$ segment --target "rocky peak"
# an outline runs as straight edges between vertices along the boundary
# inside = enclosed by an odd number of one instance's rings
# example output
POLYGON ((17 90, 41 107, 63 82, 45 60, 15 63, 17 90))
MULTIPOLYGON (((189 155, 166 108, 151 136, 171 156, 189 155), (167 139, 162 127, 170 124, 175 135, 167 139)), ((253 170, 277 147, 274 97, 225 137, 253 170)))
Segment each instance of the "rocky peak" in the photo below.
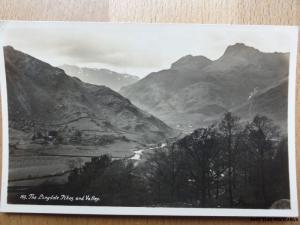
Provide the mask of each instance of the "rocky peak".
POLYGON ((239 57, 246 56, 250 56, 261 53, 260 51, 252 47, 248 46, 243 43, 236 43, 236 44, 228 46, 225 51, 224 54, 224 56, 228 56, 235 57, 233 56, 239 57))
POLYGON ((212 62, 211 60, 203 56, 198 56, 186 55, 175 62, 171 65, 171 69, 177 69, 190 67, 191 68, 195 68, 199 69, 207 65, 212 62))

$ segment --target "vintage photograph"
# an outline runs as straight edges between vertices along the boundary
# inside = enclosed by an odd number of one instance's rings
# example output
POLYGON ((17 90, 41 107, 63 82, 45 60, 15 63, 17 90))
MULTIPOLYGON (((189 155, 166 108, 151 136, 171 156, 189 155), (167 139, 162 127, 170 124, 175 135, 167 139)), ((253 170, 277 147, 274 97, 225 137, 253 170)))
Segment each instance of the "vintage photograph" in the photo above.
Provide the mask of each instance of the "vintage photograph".
POLYGON ((98 206, 96 214, 193 215, 279 216, 292 215, 297 216, 297 208, 295 164, 295 95, 297 32, 296 27, 272 26, 229 26, 186 24, 150 24, 59 22, 0 22, 2 57, 1 79, 3 132, 3 175, 1 203, 3 210, 37 212, 45 206, 52 206, 48 212, 64 213, 63 209, 69 206, 79 206, 79 213, 91 213, 89 206, 98 206), (122 212, 122 208, 133 211, 122 212), (139 208, 146 210, 139 214, 139 208))

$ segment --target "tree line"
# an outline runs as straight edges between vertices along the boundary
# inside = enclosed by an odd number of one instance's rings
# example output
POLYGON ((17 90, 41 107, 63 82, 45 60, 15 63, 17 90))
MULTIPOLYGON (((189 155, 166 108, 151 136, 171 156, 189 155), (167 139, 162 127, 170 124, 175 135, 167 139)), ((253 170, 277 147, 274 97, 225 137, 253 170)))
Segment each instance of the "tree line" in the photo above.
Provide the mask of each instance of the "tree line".
POLYGON ((206 128, 201 128, 196 130, 191 134, 176 142, 166 150, 162 149, 151 155, 146 163, 147 179, 151 187, 153 197, 155 202, 178 203, 184 202, 189 204, 194 207, 251 208, 269 208, 275 200, 285 199, 289 199, 288 149, 287 146, 287 138, 281 135, 279 127, 275 126, 271 120, 264 116, 256 115, 252 121, 247 123, 242 123, 239 118, 229 112, 225 114, 219 123, 206 128))
MULTIPOLYGON (((100 196, 101 200, 96 205, 119 206, 185 207, 238 208, 269 208, 273 202, 282 199, 289 199, 288 149, 286 137, 280 133, 280 129, 266 116, 256 115, 251 122, 244 122, 228 111, 219 122, 211 126, 197 129, 191 134, 166 146, 144 154, 143 159, 136 165, 135 161, 126 159, 120 160, 114 160, 108 155, 94 158, 81 167, 73 169, 66 184, 62 186, 46 183, 29 191, 37 193, 65 193, 73 195, 91 194, 100 196)), ((48 202, 44 204, 61 204, 61 202, 48 202)))

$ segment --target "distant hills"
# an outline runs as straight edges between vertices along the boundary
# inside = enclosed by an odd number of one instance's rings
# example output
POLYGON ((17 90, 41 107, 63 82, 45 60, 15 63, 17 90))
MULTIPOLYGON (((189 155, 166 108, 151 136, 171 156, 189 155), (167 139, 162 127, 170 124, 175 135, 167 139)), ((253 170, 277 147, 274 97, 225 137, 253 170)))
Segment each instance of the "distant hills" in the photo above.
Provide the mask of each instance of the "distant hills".
POLYGON ((139 77, 132 75, 127 74, 119 73, 106 69, 100 69, 83 67, 79 67, 72 65, 63 65, 59 67, 64 70, 66 74, 76 77, 85 82, 98 85, 104 85, 110 88, 115 91, 119 91, 121 87, 129 85, 139 80, 139 77))
POLYGON ((150 143, 154 143, 159 141, 174 134, 173 130, 160 120, 133 105, 130 101, 116 92, 105 86, 96 85, 85 83, 77 78, 68 76, 62 69, 54 67, 42 61, 32 57, 11 47, 4 47, 5 63, 7 83, 8 99, 9 122, 10 128, 24 132, 32 132, 37 129, 58 130, 66 140, 75 133, 79 131, 84 144, 97 144, 102 137, 108 137, 110 141, 118 140, 122 142, 150 143))
POLYGON ((278 108, 280 103, 283 107, 287 105, 287 97, 286 82, 282 83, 283 79, 287 81, 289 68, 289 53, 265 53, 241 43, 238 43, 227 48, 224 53, 219 59, 212 61, 203 56, 194 56, 188 55, 181 58, 172 64, 170 69, 164 70, 150 74, 137 82, 121 89, 120 93, 131 100, 137 106, 151 113, 164 121, 171 126, 190 131, 203 125, 208 124, 222 113, 241 107, 238 111, 241 117, 247 119, 249 116, 246 105, 248 100, 250 102, 249 96, 256 90, 261 94, 254 98, 254 106, 251 113, 263 113, 272 118, 278 120, 278 124, 285 124, 287 107, 278 108), (263 94, 263 91, 271 87, 273 88, 263 94), (275 101, 278 96, 278 102, 275 101))
POLYGON ((51 127, 58 125, 64 132, 71 129, 86 130, 87 135, 111 135, 117 137, 125 136, 129 140, 133 140, 137 142, 155 142, 174 135, 174 129, 190 132, 202 126, 208 125, 215 121, 226 111, 231 111, 240 116, 242 120, 251 120, 255 114, 262 114, 268 116, 285 130, 287 126, 287 106, 289 57, 289 53, 265 53, 240 43, 228 47, 218 60, 211 60, 203 56, 196 56, 188 55, 179 59, 171 65, 169 69, 151 73, 141 80, 134 76, 116 73, 105 69, 97 69, 83 68, 67 65, 57 68, 10 47, 4 47, 9 103, 9 115, 11 119, 11 124, 17 129, 30 129, 38 124, 51 127), (114 91, 120 89, 120 94, 114 91))

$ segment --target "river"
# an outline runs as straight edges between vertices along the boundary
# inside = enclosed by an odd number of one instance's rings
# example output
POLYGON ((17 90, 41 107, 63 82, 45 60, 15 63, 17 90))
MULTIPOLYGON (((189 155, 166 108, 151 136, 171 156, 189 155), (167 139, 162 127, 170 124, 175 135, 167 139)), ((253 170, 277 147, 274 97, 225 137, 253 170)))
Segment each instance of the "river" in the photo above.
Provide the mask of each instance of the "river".
POLYGON ((141 159, 143 152, 147 151, 151 151, 162 148, 167 146, 167 144, 165 143, 163 143, 159 145, 154 147, 151 147, 143 149, 136 150, 132 151, 134 152, 134 154, 131 158, 130 156, 130 159, 135 160, 141 160, 141 159))

